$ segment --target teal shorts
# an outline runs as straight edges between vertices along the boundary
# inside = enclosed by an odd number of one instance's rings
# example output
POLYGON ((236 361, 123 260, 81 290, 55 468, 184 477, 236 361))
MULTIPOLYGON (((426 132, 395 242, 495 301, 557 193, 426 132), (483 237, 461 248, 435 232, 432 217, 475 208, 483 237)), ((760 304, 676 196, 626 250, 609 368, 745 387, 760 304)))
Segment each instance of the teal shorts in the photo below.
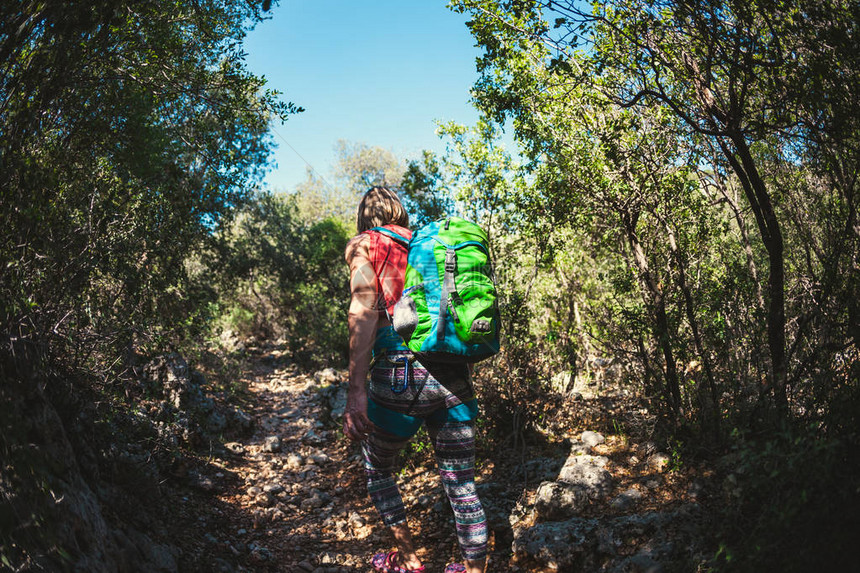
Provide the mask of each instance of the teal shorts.
POLYGON ((419 417, 404 413, 398 412, 380 405, 369 396, 368 401, 368 416, 373 423, 382 430, 401 437, 408 438, 414 435, 425 421, 430 427, 440 427, 449 421, 466 422, 477 420, 478 408, 477 400, 473 399, 450 408, 444 406, 425 416, 419 417))

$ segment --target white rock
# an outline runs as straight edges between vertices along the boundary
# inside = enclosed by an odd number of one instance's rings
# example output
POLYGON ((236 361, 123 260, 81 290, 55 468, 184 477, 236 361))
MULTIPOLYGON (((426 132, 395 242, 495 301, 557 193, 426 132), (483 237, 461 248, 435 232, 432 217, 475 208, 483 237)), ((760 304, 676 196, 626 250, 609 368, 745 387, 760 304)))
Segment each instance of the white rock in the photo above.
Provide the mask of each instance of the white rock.
POLYGON ((584 431, 580 438, 583 443, 590 447, 596 446, 605 442, 605 437, 601 434, 591 431, 584 431))
POLYGON ((671 460, 670 456, 666 454, 661 452, 657 452, 648 458, 648 466, 657 471, 661 471, 665 470, 668 466, 671 460))
POLYGON ((314 374, 314 379, 317 383, 324 384, 331 384, 337 382, 339 378, 337 372, 332 368, 326 368, 319 371, 314 374))
POLYGON ((281 445, 279 436, 270 436, 266 438, 262 447, 263 451, 268 452, 276 452, 280 451, 281 445))
POLYGON ((225 448, 235 454, 240 454, 244 453, 245 449, 243 445, 237 442, 229 442, 224 444, 225 448))
POLYGON ((586 463, 566 463, 559 474, 558 481, 585 488, 590 497, 598 497, 608 495, 612 488, 613 481, 611 476, 608 471, 598 466, 586 463))
POLYGON ((588 502, 589 497, 585 488, 579 486, 560 482, 551 482, 547 481, 540 484, 536 493, 534 508, 538 516, 544 519, 555 519, 569 517, 576 514, 582 506, 588 502))
POLYGON ((609 463, 609 458, 605 456, 583 455, 578 455, 574 456, 570 456, 564 465, 573 464, 586 464, 604 468, 609 463))
POLYGON ((578 441, 571 444, 570 455, 578 455, 587 454, 591 452, 591 447, 587 445, 582 442, 578 441))

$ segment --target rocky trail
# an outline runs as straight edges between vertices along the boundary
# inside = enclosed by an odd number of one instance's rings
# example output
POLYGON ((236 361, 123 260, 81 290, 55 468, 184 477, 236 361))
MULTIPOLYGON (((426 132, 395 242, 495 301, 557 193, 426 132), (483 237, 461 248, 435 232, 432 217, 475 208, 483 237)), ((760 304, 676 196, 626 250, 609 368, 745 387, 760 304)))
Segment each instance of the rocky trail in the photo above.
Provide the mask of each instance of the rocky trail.
MULTIPOLYGON (((276 349, 259 353, 242 374, 247 392, 243 408, 253 419, 253 429, 243 438, 217 445, 188 470, 184 482, 190 485, 176 501, 181 518, 172 529, 184 531, 182 564, 195 563, 201 571, 236 572, 240 571, 329 573, 366 572, 370 555, 391 548, 391 541, 367 496, 358 448, 339 432, 346 391, 345 373, 327 369, 314 373, 302 372, 276 349)), ((479 456, 478 485, 491 530, 490 571, 577 571, 648 572, 696 570, 691 564, 701 559, 703 517, 699 507, 703 486, 687 472, 670 467, 674 460, 650 443, 635 444, 623 437, 604 435, 574 427, 558 416, 549 438, 525 451, 507 446, 479 456)), ((459 559, 451 512, 436 473, 429 444, 419 441, 412 449, 399 479, 420 555, 430 571, 442 571, 446 563, 459 559)), ((581 407, 599 407, 597 402, 579 401, 581 407)))

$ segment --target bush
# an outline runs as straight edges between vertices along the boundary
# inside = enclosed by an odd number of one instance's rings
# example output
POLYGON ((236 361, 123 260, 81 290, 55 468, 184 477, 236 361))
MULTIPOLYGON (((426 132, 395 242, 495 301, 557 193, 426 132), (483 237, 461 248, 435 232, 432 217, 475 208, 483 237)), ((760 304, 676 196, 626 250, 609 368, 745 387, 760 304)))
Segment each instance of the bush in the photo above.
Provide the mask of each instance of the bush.
POLYGON ((736 434, 735 450, 728 458, 720 507, 722 525, 718 535, 720 547, 712 561, 716 571, 845 571, 854 569, 860 554, 856 542, 856 533, 860 528, 860 462, 858 444, 848 439, 821 438, 812 428, 787 430, 769 437, 753 438, 736 434))
POLYGON ((219 298, 211 324, 211 335, 216 340, 228 330, 241 339, 283 339, 296 359, 307 366, 344 365, 348 351, 346 315, 348 301, 348 270, 342 256, 350 234, 345 225, 337 219, 304 220, 299 214, 295 196, 279 194, 261 193, 239 215, 233 225, 214 236, 211 249, 198 269, 198 276, 214 279, 219 298))

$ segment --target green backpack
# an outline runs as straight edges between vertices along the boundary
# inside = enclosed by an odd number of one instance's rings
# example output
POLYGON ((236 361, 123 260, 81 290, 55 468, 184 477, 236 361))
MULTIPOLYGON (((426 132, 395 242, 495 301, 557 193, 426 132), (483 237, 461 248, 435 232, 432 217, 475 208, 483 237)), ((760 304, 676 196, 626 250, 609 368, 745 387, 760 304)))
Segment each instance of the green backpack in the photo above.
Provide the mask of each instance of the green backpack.
POLYGON ((426 225, 415 231, 408 245, 408 256, 404 290, 391 315, 392 324, 407 346, 420 359, 441 362, 476 362, 496 354, 500 346, 500 319, 486 233, 478 225, 458 217, 449 217, 426 225))

